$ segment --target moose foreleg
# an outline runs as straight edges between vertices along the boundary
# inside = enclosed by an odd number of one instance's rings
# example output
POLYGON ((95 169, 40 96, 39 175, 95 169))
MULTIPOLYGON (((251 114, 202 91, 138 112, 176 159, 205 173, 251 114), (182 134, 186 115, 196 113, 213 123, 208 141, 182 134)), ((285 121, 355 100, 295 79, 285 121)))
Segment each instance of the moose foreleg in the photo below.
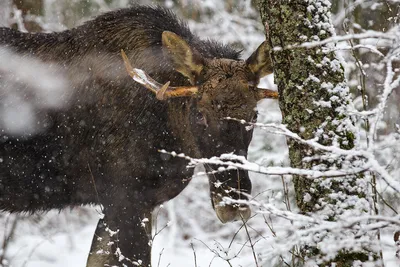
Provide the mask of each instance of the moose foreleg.
POLYGON ((120 266, 138 266, 147 267, 151 265, 151 244, 148 236, 151 222, 151 218, 144 220, 144 216, 149 216, 150 211, 137 213, 137 211, 133 212, 131 208, 129 213, 126 207, 121 210, 113 208, 109 212, 105 212, 105 217, 99 221, 95 232, 87 262, 87 267, 120 266), (139 214, 143 216, 137 216, 139 214))

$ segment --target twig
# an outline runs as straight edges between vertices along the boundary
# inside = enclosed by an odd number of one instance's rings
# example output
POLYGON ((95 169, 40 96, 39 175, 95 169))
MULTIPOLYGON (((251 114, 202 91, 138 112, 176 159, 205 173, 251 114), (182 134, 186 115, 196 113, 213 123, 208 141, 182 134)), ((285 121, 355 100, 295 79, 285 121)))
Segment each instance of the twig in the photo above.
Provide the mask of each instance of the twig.
POLYGON ((16 229, 19 218, 19 215, 15 215, 15 218, 11 226, 9 234, 7 234, 7 226, 9 223, 9 222, 11 215, 9 215, 6 220, 5 227, 4 237, 2 247, 2 253, 0 256, 0 264, 1 266, 5 258, 6 253, 9 243, 8 241, 10 241, 14 234, 16 229))
POLYGON ((100 208, 103 213, 103 208, 102 208, 99 195, 95 181, 94 176, 91 169, 89 162, 87 163, 90 174, 91 180, 94 188, 94 192, 95 190, 97 200, 100 205, 100 208))
POLYGON ((249 240, 250 245, 252 250, 252 252, 256 266, 257 267, 259 267, 257 259, 254 248, 254 245, 253 244, 248 230, 246 221, 244 219, 240 213, 241 218, 243 222, 244 227, 249 240))
POLYGON ((159 254, 158 265, 156 266, 160 267, 161 259, 164 249, 164 247, 159 254))
POLYGON ((193 243, 191 242, 190 244, 193 251, 195 264, 195 267, 197 267, 197 261, 196 254, 193 243))

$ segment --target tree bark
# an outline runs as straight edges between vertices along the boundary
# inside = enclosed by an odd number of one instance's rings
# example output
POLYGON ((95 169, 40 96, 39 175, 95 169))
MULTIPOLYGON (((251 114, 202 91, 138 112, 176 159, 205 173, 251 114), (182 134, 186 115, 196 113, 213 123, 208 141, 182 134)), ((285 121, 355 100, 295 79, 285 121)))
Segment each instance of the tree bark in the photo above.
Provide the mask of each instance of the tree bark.
MULTIPOLYGON (((345 81, 343 68, 332 49, 332 44, 311 46, 304 48, 299 45, 306 42, 321 41, 331 37, 334 33, 330 18, 330 5, 328 1, 318 0, 313 1, 295 0, 259 0, 259 7, 262 20, 266 28, 274 69, 275 82, 278 86, 280 97, 279 102, 284 125, 305 140, 314 140, 323 145, 339 147, 348 151, 354 147, 357 132, 353 120, 346 111, 350 101, 348 88, 345 81)), ((328 221, 336 221, 348 218, 370 214, 367 180, 361 173, 342 177, 326 177, 317 179, 301 176, 293 176, 297 204, 302 213, 328 221)), ((378 253, 372 248, 341 248, 333 254, 325 249, 330 242, 338 242, 352 238, 359 238, 355 230, 349 229, 340 236, 332 236, 329 232, 321 232, 317 241, 312 238, 308 243, 302 243, 301 255, 298 260, 299 265, 313 263, 319 266, 330 266, 333 262, 338 266, 352 266, 355 261, 379 260, 378 253)), ((288 143, 291 166, 297 168, 322 171, 344 169, 348 170, 361 165, 362 159, 337 155, 320 151, 289 138, 288 143)), ((375 237, 373 233, 368 235, 368 244, 372 243, 375 237)))

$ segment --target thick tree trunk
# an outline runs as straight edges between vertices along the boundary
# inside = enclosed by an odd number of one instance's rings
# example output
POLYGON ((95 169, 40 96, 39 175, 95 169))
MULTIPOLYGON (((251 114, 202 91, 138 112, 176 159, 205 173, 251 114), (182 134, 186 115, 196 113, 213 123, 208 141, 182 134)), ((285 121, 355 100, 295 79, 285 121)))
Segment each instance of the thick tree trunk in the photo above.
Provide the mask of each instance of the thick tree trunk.
MULTIPOLYGON (((349 92, 345 82, 343 68, 333 52, 331 44, 321 45, 306 48, 298 47, 301 43, 325 40, 333 35, 333 30, 330 18, 328 1, 286 0, 277 1, 271 0, 259 0, 259 6, 262 20, 267 30, 267 38, 272 49, 271 58, 274 65, 274 77, 280 93, 279 103, 283 116, 283 122, 290 130, 306 140, 312 139, 325 146, 335 146, 346 150, 354 148, 356 130, 352 118, 345 112, 349 102, 349 92)), ((307 214, 329 221, 334 221, 369 214, 369 203, 366 197, 368 193, 367 182, 363 176, 354 174, 339 178, 329 177, 318 179, 312 179, 302 176, 293 176, 297 203, 302 213, 307 214)), ((298 262, 313 262, 321 266, 329 266, 334 262, 339 266, 352 266, 355 261, 377 260, 378 255, 372 248, 358 249, 354 248, 338 249, 334 255, 327 255, 326 246, 329 239, 339 244, 350 237, 359 238, 354 230, 350 229, 343 232, 343 236, 333 236, 328 232, 320 232, 318 238, 302 245, 302 254, 298 262)), ((288 138, 289 152, 292 167, 319 171, 355 168, 363 162, 359 159, 354 157, 334 156, 330 153, 319 151, 288 138)), ((376 237, 369 234, 367 243, 376 237)))

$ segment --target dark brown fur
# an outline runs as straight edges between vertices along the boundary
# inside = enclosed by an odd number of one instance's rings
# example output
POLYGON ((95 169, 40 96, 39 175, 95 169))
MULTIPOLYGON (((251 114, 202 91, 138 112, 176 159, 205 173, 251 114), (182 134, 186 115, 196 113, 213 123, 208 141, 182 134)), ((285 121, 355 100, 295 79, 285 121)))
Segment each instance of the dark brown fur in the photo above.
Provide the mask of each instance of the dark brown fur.
MULTIPOLYGON (((140 223, 141 219, 157 205, 174 197, 183 190, 193 173, 192 169, 186 169, 186 160, 159 153, 159 149, 181 152, 193 157, 209 157, 232 152, 245 156, 253 133, 237 122, 224 120, 228 116, 248 120, 253 119, 257 100, 248 83, 257 83, 260 75, 257 71, 252 70, 246 62, 238 60, 239 52, 231 48, 212 41, 203 41, 191 33, 188 28, 165 9, 139 6, 107 13, 77 28, 58 33, 27 34, 0 27, 0 45, 17 55, 36 59, 52 65, 53 71, 64 76, 68 82, 64 105, 60 108, 40 109, 36 115, 44 120, 34 132, 18 134, 0 128, 0 209, 15 212, 61 209, 67 206, 100 203, 104 208, 105 218, 99 221, 87 266, 102 266, 106 264, 125 264, 129 266, 135 261, 142 260, 143 267, 150 264, 150 251, 145 230, 140 223), (126 73, 120 54, 121 48, 125 51, 134 67, 142 69, 161 84, 170 81, 172 86, 202 84, 198 96, 158 101, 152 93, 133 81, 126 73), (164 31, 174 32, 188 44, 197 64, 201 65, 201 73, 189 74, 178 71, 176 55, 167 53, 161 38, 164 31), (96 251, 107 248, 108 241, 114 241, 110 255, 97 255, 96 251), (199 114, 207 119, 207 127, 197 122, 199 114), (119 233, 111 236, 108 228, 119 233), (125 257, 118 259, 119 251, 125 257)), ((229 186, 250 194, 251 184, 246 171, 233 170, 209 176, 211 192, 220 198, 229 186), (215 181, 221 181, 224 185, 221 189, 214 186, 215 181)), ((29 84, 21 85, 20 91, 28 90, 29 84)), ((4 105, 4 101, 0 94, 0 105, 4 105)), ((231 193, 232 197, 238 198, 238 193, 231 193)), ((228 221, 232 217, 227 210, 228 221)), ((207 166, 208 171, 215 166, 207 166)))

